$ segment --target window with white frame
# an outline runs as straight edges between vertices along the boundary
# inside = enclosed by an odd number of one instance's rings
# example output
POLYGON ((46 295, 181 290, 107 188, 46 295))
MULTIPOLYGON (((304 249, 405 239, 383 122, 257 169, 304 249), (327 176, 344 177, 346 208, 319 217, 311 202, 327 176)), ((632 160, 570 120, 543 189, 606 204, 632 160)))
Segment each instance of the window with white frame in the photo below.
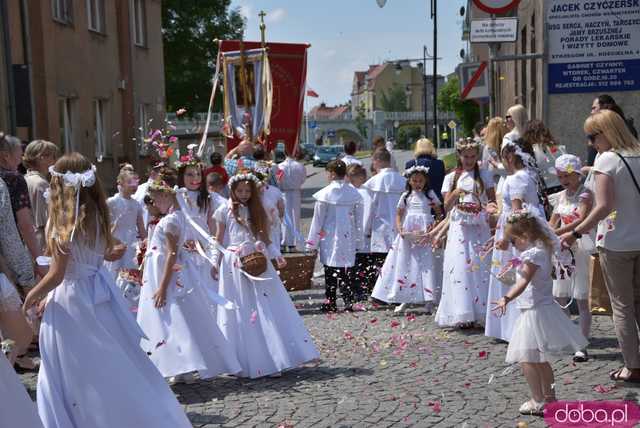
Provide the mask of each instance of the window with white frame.
POLYGON ((87 2, 88 26, 89 30, 96 31, 96 32, 105 33, 105 5, 104 0, 86 0, 87 2))
POLYGON ((106 131, 106 105, 107 101, 102 99, 96 99, 94 102, 94 132, 96 144, 96 157, 99 163, 101 162, 103 157, 108 154, 107 148, 106 131))
POLYGON ((53 18, 57 21, 65 24, 69 24, 73 22, 72 7, 72 0, 52 0, 52 14, 53 18))
POLYGON ((71 98, 61 97, 63 98, 59 98, 59 118, 60 140, 61 147, 65 153, 69 153, 73 151, 73 130, 72 126, 73 112, 72 113, 73 102, 71 98))
POLYGON ((145 0, 131 0, 132 8, 133 30, 134 42, 136 46, 146 47, 146 19, 145 0))

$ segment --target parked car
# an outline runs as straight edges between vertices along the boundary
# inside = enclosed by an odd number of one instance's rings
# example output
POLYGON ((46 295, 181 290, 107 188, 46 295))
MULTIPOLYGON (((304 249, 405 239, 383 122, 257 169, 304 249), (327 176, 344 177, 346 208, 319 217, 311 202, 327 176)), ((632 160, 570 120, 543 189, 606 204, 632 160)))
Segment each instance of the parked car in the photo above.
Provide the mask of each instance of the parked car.
POLYGON ((278 143, 275 149, 274 156, 274 162, 279 163, 285 160, 286 158, 285 146, 284 143, 278 143))
POLYGON ((305 143, 301 145, 301 150, 303 151, 305 160, 312 160, 314 155, 315 155, 316 148, 319 147, 314 143, 305 143))
POLYGON ((339 158, 342 153, 343 147, 344 146, 334 145, 332 146, 319 146, 316 151, 313 157, 313 166, 325 166, 331 161, 339 158))

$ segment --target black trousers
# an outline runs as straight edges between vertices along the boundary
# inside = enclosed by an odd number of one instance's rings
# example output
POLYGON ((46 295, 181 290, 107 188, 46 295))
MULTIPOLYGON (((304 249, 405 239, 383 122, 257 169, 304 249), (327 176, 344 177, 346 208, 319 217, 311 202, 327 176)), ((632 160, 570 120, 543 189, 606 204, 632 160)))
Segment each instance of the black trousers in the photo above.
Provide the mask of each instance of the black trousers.
POLYGON ((333 267, 324 265, 325 287, 325 295, 327 302, 331 305, 335 305, 337 298, 337 289, 340 288, 341 295, 345 305, 351 305, 353 302, 353 294, 350 281, 349 283, 349 275, 352 268, 338 267, 333 267))
MULTIPOLYGON (((358 301, 366 300, 371 293, 375 285, 379 272, 379 267, 377 262, 378 258, 373 253, 356 253, 355 266, 350 270, 349 281, 355 297, 358 301)), ((382 259, 382 263, 384 263, 384 256, 382 259)))

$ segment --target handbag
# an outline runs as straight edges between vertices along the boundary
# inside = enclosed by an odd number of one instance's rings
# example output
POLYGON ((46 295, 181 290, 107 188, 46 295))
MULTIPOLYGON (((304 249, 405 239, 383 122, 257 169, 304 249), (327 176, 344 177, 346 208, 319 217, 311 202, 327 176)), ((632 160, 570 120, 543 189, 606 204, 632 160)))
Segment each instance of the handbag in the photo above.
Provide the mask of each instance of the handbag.
POLYGON ((249 254, 245 256, 240 257, 241 269, 247 273, 252 276, 258 276, 262 274, 266 271, 267 267, 267 259, 265 255, 261 252, 256 251, 249 254))
POLYGON ((609 295, 605 285, 604 279, 598 255, 592 255, 590 260, 589 279, 590 286, 589 295, 589 307, 592 314, 597 315, 612 315, 612 309, 609 295))

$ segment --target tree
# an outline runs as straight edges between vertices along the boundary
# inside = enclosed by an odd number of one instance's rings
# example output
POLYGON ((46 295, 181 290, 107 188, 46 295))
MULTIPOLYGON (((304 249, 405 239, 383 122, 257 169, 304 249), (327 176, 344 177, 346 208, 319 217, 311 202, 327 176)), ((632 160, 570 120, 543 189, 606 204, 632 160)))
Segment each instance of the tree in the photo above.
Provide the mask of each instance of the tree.
POLYGON ((474 125, 479 121, 480 117, 479 107, 473 100, 461 100, 460 95, 459 78, 456 76, 450 78, 441 88, 438 95, 438 109, 441 111, 447 111, 454 112, 456 116, 462 125, 465 135, 472 135, 474 125))
POLYGON ((404 89, 398 84, 394 83, 390 89, 386 92, 381 90, 381 100, 380 104, 383 111, 392 112, 404 112, 408 111, 407 106, 407 95, 404 89))
POLYGON ((420 138, 421 135, 423 135, 422 128, 419 126, 402 126, 398 131, 398 143, 401 148, 407 149, 420 138))
POLYGON ((362 103, 356 108, 357 114, 355 118, 355 123, 358 130, 362 136, 366 139, 367 137, 367 129, 365 109, 364 103, 362 103))
MULTIPOLYGON (((162 0, 162 24, 167 102, 167 111, 174 111, 183 107, 190 112, 207 112, 211 90, 211 83, 217 56, 217 45, 213 43, 215 39, 241 39, 245 24, 238 8, 230 9, 231 0, 162 0)), ((222 100, 218 99, 216 104, 220 105, 222 100)))

